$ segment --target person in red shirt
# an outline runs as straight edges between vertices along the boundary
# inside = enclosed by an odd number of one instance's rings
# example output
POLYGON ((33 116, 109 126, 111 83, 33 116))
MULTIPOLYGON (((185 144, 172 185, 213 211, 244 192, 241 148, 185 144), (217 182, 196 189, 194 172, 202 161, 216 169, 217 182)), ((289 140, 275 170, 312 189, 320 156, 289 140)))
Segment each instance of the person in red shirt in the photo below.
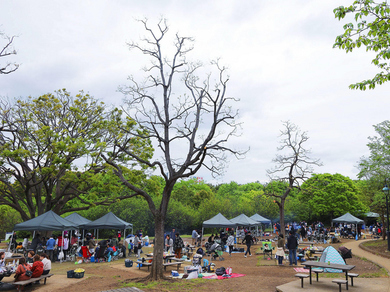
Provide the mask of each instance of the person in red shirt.
POLYGON ((34 262, 32 267, 31 269, 32 273, 33 271, 32 278, 37 278, 41 276, 43 272, 43 264, 41 260, 40 259, 40 255, 35 255, 34 258, 34 262))
MULTIPOLYGON (((20 258, 18 267, 17 268, 15 274, 15 282, 27 280, 28 280, 32 277, 30 277, 25 274, 26 272, 26 270, 31 270, 30 266, 27 264, 25 258, 20 258)), ((20 286, 20 290, 24 290, 24 286, 20 286)))

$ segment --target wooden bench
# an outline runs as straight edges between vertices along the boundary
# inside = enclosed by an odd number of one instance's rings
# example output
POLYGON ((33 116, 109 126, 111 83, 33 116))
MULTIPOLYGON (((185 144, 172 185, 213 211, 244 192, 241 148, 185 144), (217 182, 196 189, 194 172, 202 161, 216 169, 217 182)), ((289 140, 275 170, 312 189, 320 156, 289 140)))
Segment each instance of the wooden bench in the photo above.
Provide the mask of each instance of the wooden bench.
POLYGON ((44 279, 44 284, 46 284, 46 279, 49 277, 53 276, 55 274, 47 274, 36 278, 32 278, 28 280, 20 281, 16 282, 12 282, 12 284, 17 286, 17 291, 21 291, 21 287, 28 284, 33 283, 40 280, 44 279))
POLYGON ((312 269, 313 272, 316 273, 316 279, 317 283, 319 280, 318 275, 319 273, 323 273, 323 270, 321 269, 312 269))
POLYGON ((164 268, 165 272, 166 271, 166 267, 168 266, 177 265, 177 269, 178 271, 182 263, 180 262, 168 262, 163 264, 164 268))
POLYGON ((338 284, 339 286, 339 292, 341 292, 341 285, 344 284, 348 285, 348 281, 347 280, 339 279, 335 279, 333 280, 332 281, 332 282, 338 284))
POLYGON ((348 275, 351 279, 351 286, 353 286, 353 279, 354 277, 358 277, 359 275, 360 274, 352 273, 348 273, 348 275))
POLYGON ((309 276, 309 274, 297 273, 299 274, 295 274, 295 277, 299 277, 301 280, 301 288, 303 288, 303 280, 304 278, 308 278, 309 276))

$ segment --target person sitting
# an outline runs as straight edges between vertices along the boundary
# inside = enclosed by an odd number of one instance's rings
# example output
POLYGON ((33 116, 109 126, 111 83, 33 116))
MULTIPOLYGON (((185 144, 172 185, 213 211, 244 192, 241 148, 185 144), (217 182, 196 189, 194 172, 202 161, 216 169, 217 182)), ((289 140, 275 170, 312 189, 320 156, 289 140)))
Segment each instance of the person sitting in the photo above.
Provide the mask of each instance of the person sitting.
POLYGON ((111 243, 107 245, 109 246, 108 247, 105 252, 105 256, 107 256, 108 257, 111 253, 111 256, 114 251, 111 243))
POLYGON ((208 238, 208 242, 210 243, 214 243, 214 234, 210 234, 212 235, 208 238))
POLYGON ((49 274, 49 273, 51 269, 51 260, 50 260, 48 255, 44 253, 40 255, 40 259, 43 264, 43 271, 42 275, 44 275, 49 274))
POLYGON ((5 252, 0 252, 0 268, 5 267, 5 252))
MULTIPOLYGON (((44 266, 40 259, 40 255, 36 254, 33 259, 34 259, 34 262, 32 267, 31 270, 33 273, 31 277, 32 278, 39 278, 43 273, 44 266)), ((34 282, 37 283, 39 283, 39 281, 34 282)))
MULTIPOLYGON (((28 280, 32 277, 31 276, 27 276, 26 273, 27 270, 31 271, 31 270, 30 266, 26 263, 26 259, 24 258, 20 258, 19 260, 19 264, 16 270, 15 275, 15 281, 13 282, 16 282, 28 280)), ((24 286, 20 286, 20 291, 24 289, 24 286)))
POLYGON ((23 245, 22 242, 19 242, 17 246, 16 245, 16 249, 23 249, 23 245))
POLYGON ((33 258, 35 254, 35 252, 31 250, 28 252, 28 253, 26 261, 28 263, 33 263, 33 258))

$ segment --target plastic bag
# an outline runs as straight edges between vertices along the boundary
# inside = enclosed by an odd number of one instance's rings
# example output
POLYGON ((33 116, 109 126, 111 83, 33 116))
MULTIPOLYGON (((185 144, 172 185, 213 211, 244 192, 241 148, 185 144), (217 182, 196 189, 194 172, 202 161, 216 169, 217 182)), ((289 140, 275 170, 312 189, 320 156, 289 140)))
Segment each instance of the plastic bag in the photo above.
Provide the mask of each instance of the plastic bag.
POLYGON ((58 259, 61 260, 64 258, 64 254, 63 251, 61 251, 58 256, 58 259))

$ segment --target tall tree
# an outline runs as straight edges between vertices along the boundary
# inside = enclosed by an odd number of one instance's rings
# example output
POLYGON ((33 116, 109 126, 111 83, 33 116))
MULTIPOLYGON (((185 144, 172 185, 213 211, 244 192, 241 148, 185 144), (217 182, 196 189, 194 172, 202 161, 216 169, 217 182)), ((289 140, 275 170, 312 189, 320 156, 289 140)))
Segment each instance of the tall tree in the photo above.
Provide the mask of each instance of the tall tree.
POLYGON ((309 155, 312 153, 306 147, 306 143, 309 139, 307 132, 303 132, 294 124, 288 121, 283 123, 285 129, 281 131, 281 136, 282 138, 280 142, 281 146, 277 149, 283 153, 277 155, 273 161, 276 166, 272 169, 266 171, 271 181, 277 181, 285 183, 285 186, 282 192, 276 191, 270 191, 266 189, 266 194, 275 198, 275 203, 279 206, 280 226, 282 231, 285 230, 285 203, 287 198, 294 189, 299 189, 302 182, 309 178, 309 176, 313 171, 313 166, 320 166, 323 164, 317 159, 312 159, 309 155))
POLYGON ((156 280, 163 278, 163 243, 164 225, 173 188, 178 179, 191 177, 197 173, 202 166, 215 175, 221 174, 226 152, 238 155, 239 153, 227 147, 226 143, 231 136, 237 134, 238 125, 235 121, 238 112, 232 110, 231 103, 236 100, 226 95, 228 79, 225 67, 221 67, 218 62, 212 62, 218 74, 214 80, 214 74, 208 74, 202 82, 197 74, 202 72, 205 68, 200 62, 194 63, 187 62, 186 57, 192 49, 192 39, 188 37, 182 37, 176 33, 172 57, 168 57, 163 50, 165 38, 168 32, 168 27, 165 20, 161 20, 158 24, 157 29, 152 29, 146 21, 141 21, 148 35, 141 44, 135 43, 128 43, 130 49, 134 49, 150 57, 152 61, 150 66, 144 69, 147 76, 141 83, 132 77, 128 77, 131 84, 119 89, 125 94, 128 107, 127 114, 146 130, 148 134, 141 134, 133 131, 129 132, 137 137, 153 140, 157 148, 153 160, 142 158, 124 143, 117 143, 117 148, 112 151, 110 156, 105 156, 106 161, 113 166, 115 172, 124 184, 132 191, 134 196, 141 196, 147 201, 155 222, 155 233, 154 260, 149 278, 156 280), (135 186, 124 177, 121 164, 114 162, 114 157, 123 153, 136 160, 142 165, 157 169, 165 182, 160 204, 155 204, 150 195, 143 189, 135 186))
MULTIPOLYGON (((384 227, 386 227, 384 213, 385 215, 385 196, 382 191, 386 178, 389 178, 390 174, 390 121, 387 120, 373 126, 377 134, 372 137, 368 137, 369 141, 368 146, 370 153, 369 157, 361 157, 359 164, 359 171, 358 177, 367 181, 370 187, 369 192, 365 192, 370 196, 371 202, 370 206, 372 211, 379 213, 384 227)), ((385 239, 386 233, 384 229, 383 235, 383 239, 385 239)))
POLYGON ((390 57, 390 7, 387 3, 387 1, 377 2, 373 0, 355 0, 349 7, 341 6, 334 9, 335 17, 340 20, 350 16, 350 22, 343 25, 344 33, 336 37, 334 47, 344 50, 348 53, 362 46, 366 48, 366 51, 374 51, 376 55, 372 62, 375 66, 379 68, 379 72, 372 78, 350 85, 350 89, 357 89, 364 90, 368 87, 370 89, 374 89, 376 85, 380 85, 390 80, 390 65, 388 61, 390 57))
MULTIPOLYGON (((44 95, 37 98, 19 99, 12 102, 2 99, 0 103, 0 114, 1 118, 0 133, 0 205, 8 205, 19 212, 23 220, 27 220, 50 210, 60 214, 67 212, 87 209, 92 206, 102 204, 109 204, 118 199, 125 199, 128 195, 119 195, 115 198, 106 195, 113 191, 117 179, 117 185, 121 186, 117 177, 113 175, 111 170, 106 170, 100 155, 103 151, 110 150, 114 135, 116 140, 121 139, 129 139, 127 134, 118 135, 113 126, 122 123, 122 127, 132 128, 136 126, 134 121, 121 122, 121 112, 117 110, 107 110, 103 103, 82 92, 73 98, 66 90, 61 90, 53 94, 44 95)), ((139 156, 151 157, 151 149, 145 139, 141 140, 133 137, 132 142, 128 147, 134 147, 139 156)))
MULTIPOLYGON (((8 57, 11 55, 16 55, 16 51, 13 47, 13 43, 15 36, 10 37, 5 34, 5 33, 0 31, 0 38, 6 41, 5 42, 5 43, 1 45, 2 47, 0 50, 0 58, 8 57)), ((19 68, 19 64, 18 64, 14 62, 6 62, 4 65, 0 65, 0 74, 7 74, 11 73, 15 71, 19 68)))
POLYGON ((365 212, 367 208, 362 203, 359 198, 359 189, 354 181, 340 174, 332 174, 327 173, 323 174, 318 174, 314 175, 302 184, 301 191, 298 196, 300 201, 304 204, 308 204, 310 206, 311 214, 317 217, 328 217, 330 220, 347 212, 352 213, 356 215, 360 215, 365 212))

